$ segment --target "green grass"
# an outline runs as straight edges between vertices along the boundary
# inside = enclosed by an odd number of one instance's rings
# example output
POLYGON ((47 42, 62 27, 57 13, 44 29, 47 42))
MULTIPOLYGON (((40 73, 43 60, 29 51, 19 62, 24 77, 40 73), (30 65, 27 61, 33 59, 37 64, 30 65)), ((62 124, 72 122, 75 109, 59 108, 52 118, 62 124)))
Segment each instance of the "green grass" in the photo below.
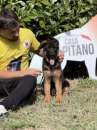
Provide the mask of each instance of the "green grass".
POLYGON ((43 102, 43 97, 42 95, 38 95, 37 100, 34 105, 28 105, 22 108, 21 108, 17 111, 11 112, 13 111, 9 111, 9 115, 4 117, 1 117, 0 120, 0 130, 97 130, 97 81, 93 81, 88 79, 83 80, 81 79, 77 80, 69 80, 70 84, 70 95, 68 96, 63 96, 63 99, 61 104, 60 105, 56 104, 55 99, 55 97, 52 97, 51 102, 49 105, 45 105, 43 102))

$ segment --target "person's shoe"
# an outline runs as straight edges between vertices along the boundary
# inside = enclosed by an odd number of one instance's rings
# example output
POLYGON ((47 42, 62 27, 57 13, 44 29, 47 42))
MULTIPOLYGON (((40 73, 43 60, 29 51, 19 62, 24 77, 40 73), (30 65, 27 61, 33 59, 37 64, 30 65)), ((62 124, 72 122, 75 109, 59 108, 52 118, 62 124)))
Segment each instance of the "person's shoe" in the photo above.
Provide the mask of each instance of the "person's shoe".
POLYGON ((0 116, 1 116, 7 113, 8 112, 4 106, 2 105, 0 105, 0 116))

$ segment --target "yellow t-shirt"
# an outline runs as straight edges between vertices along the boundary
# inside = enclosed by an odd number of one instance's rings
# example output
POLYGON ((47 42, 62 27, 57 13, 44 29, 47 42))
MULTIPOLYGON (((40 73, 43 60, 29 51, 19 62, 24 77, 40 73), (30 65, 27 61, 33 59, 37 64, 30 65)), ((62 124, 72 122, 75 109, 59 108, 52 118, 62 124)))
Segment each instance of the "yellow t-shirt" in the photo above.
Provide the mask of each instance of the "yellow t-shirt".
POLYGON ((35 36, 31 30, 24 28, 20 28, 19 35, 19 39, 16 41, 12 41, 5 39, 1 37, 0 38, 0 71, 5 70, 15 71, 18 70, 24 70, 28 68, 29 62, 29 58, 28 53, 29 55, 29 50, 31 47, 35 50, 37 50, 40 44, 35 37, 35 36))

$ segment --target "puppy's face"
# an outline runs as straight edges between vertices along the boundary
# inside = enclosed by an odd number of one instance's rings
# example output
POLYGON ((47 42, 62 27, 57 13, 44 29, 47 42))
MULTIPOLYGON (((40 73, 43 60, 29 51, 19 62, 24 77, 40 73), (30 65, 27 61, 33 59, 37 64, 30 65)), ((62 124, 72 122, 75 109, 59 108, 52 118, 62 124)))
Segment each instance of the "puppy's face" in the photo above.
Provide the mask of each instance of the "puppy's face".
POLYGON ((58 59, 59 48, 59 44, 57 40, 53 38, 46 41, 48 42, 44 44, 46 45, 43 47, 43 53, 45 60, 49 63, 51 64, 49 65, 54 65, 56 60, 58 59))

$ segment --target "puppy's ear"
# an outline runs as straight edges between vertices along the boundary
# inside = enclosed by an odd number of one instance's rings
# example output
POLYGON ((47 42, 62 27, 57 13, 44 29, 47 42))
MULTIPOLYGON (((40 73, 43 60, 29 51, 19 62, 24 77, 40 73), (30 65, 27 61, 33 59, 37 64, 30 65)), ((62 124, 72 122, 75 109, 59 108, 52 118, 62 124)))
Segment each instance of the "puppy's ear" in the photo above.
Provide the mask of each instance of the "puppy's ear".
POLYGON ((39 47, 35 52, 37 54, 43 57, 44 55, 44 49, 46 46, 48 42, 46 41, 48 40, 44 40, 40 42, 40 46, 39 47))
POLYGON ((59 49, 59 41, 56 39, 54 39, 55 48, 59 49))
POLYGON ((48 41, 47 40, 43 40, 40 44, 39 49, 43 48, 47 45, 48 41))

